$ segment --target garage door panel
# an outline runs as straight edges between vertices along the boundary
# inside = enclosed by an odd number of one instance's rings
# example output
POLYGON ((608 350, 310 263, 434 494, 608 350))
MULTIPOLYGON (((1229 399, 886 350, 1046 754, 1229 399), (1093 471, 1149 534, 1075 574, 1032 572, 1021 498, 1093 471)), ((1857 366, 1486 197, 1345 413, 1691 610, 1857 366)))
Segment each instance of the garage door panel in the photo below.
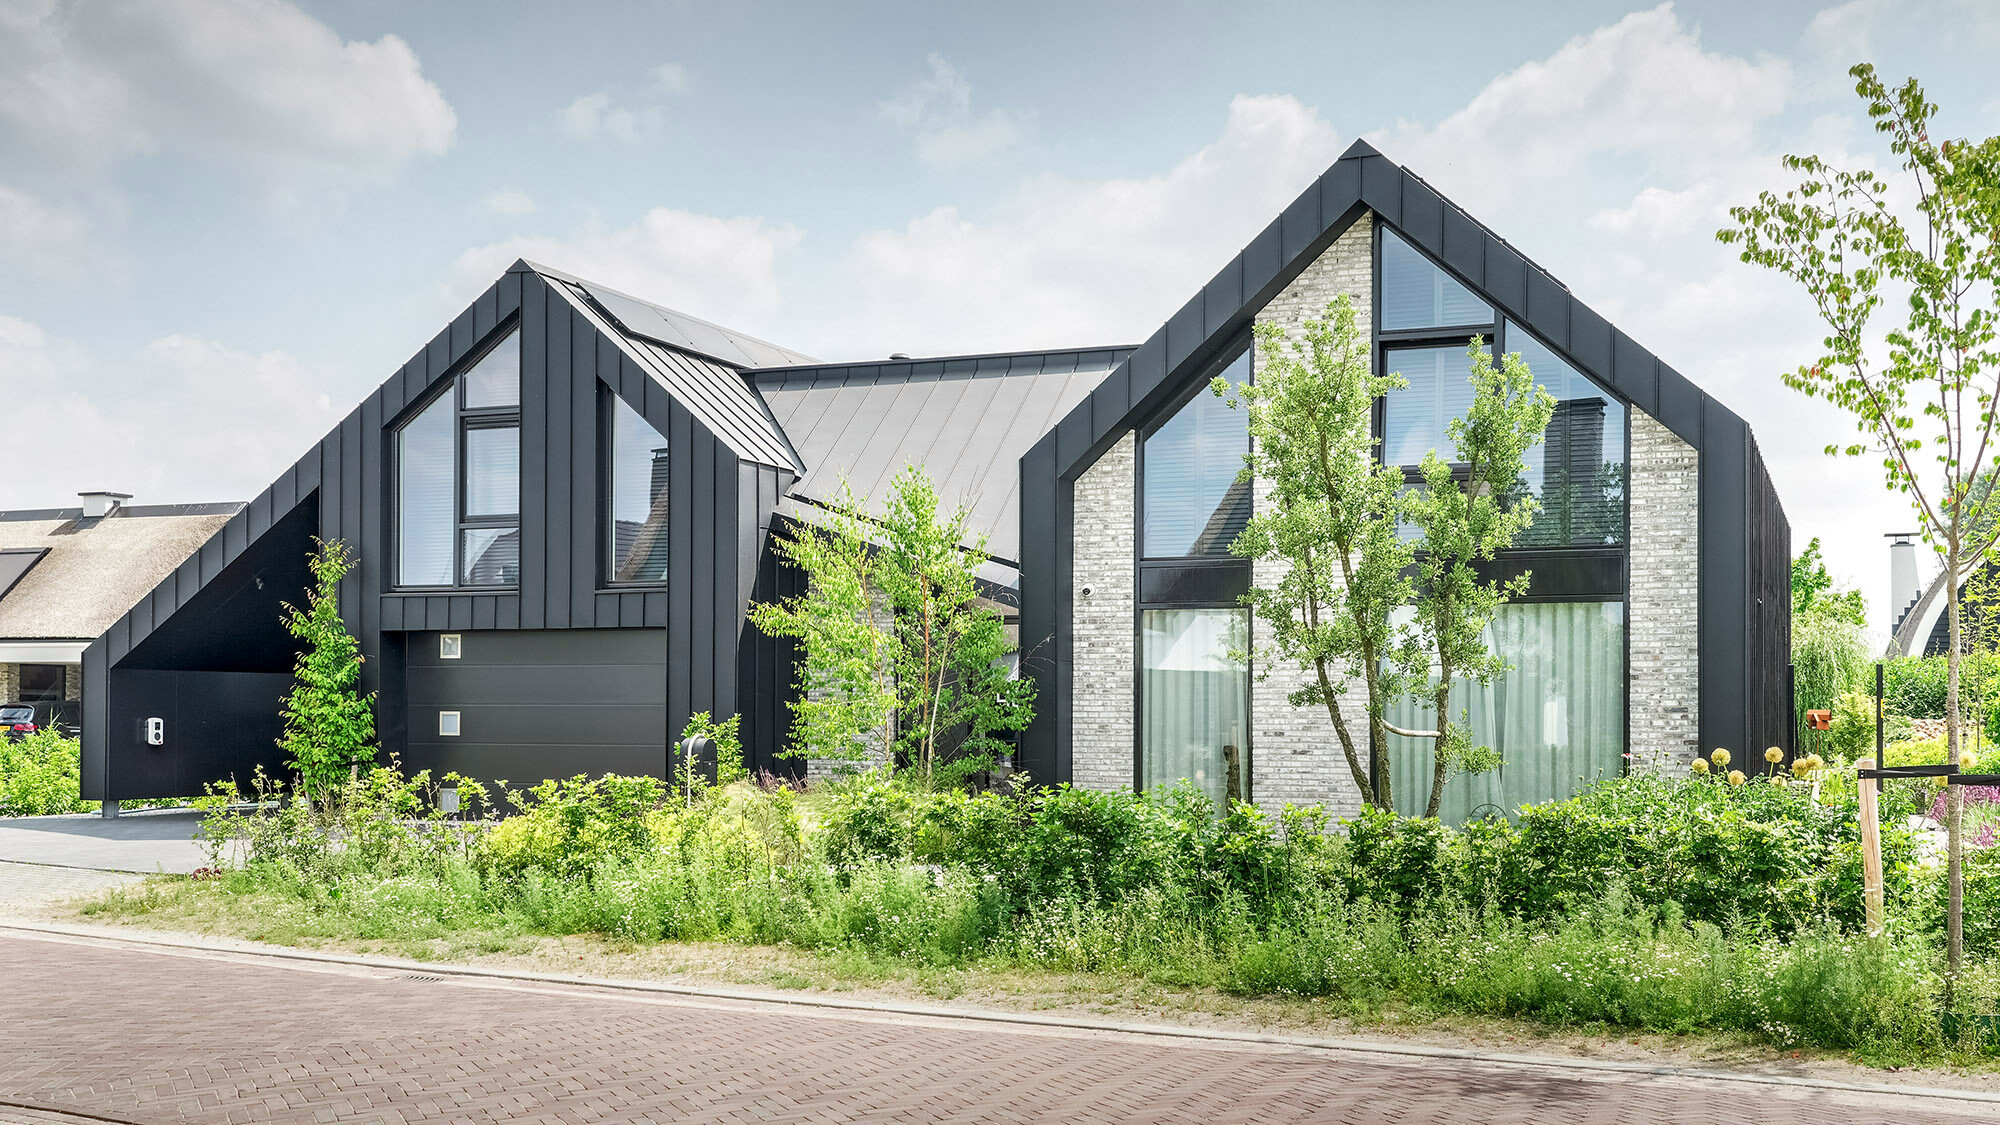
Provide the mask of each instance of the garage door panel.
POLYGON ((663 667, 647 665, 594 665, 569 667, 534 665, 410 670, 407 699, 412 708, 427 706, 472 706, 516 703, 525 700, 556 702, 575 705, 621 704, 656 697, 664 709, 665 676, 663 667))
POLYGON ((404 757, 408 768, 457 772, 488 781, 503 777, 518 788, 544 779, 607 773, 663 775, 671 733, 667 728, 665 630, 535 630, 470 632, 459 635, 459 658, 439 659, 439 633, 409 634, 404 696, 408 735, 404 757), (441 735, 440 712, 457 712, 457 736, 441 735))
POLYGON ((411 708, 411 734, 413 738, 450 740, 442 736, 438 716, 439 711, 458 711, 460 727, 459 742, 504 745, 549 744, 592 745, 638 743, 666 745, 665 708, 636 705, 519 703, 502 705, 458 706, 411 708))
POLYGON ((427 742, 411 741, 404 764, 409 770, 431 769, 434 777, 453 771, 489 783, 505 778, 510 788, 522 789, 547 779, 606 774, 665 776, 666 754, 661 746, 579 746, 571 744, 534 744, 511 746, 453 744, 450 740, 427 742))
POLYGON ((463 668, 473 666, 516 666, 526 664, 565 666, 621 664, 650 664, 664 667, 668 659, 665 629, 588 629, 580 630, 516 630, 460 632, 460 656, 449 659, 440 657, 438 632, 411 634, 407 662, 409 667, 463 668))

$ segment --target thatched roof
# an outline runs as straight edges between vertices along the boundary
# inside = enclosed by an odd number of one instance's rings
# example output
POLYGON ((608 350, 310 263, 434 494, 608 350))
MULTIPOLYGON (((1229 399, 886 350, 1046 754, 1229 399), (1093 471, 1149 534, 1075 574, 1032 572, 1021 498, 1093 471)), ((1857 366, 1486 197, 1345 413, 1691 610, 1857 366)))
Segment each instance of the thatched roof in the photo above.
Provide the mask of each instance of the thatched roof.
POLYGON ((101 518, 86 518, 80 508, 0 512, 0 552, 46 550, 12 586, 0 594, 0 640, 90 640, 99 636, 216 533, 242 504, 124 506, 101 518))

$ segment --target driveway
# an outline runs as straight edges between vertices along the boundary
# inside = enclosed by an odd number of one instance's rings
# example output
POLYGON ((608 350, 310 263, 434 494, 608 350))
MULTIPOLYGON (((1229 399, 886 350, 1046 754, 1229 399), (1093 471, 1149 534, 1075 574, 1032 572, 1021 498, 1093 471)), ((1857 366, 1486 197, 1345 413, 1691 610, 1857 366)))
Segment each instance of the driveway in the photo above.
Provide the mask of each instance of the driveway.
POLYGON ((11 818, 0 818, 0 863, 23 863, 111 871, 188 873, 204 865, 206 857, 193 838, 202 815, 187 809, 131 811, 109 820, 90 814, 11 818))
POLYGON ((1642 1123, 1967 1122, 2000 1117, 1995 1101, 1869 1091, 1542 1061, 1415 1057, 1380 1051, 1028 1024, 1008 1019, 842 1010, 527 980, 474 979, 381 966, 288 961, 272 956, 145 947, 125 940, 29 933, 0 930, 0 980, 6 981, 5 1019, 0 1019, 0 1111, 115 1122, 856 1122, 1051 1122, 1642 1123))

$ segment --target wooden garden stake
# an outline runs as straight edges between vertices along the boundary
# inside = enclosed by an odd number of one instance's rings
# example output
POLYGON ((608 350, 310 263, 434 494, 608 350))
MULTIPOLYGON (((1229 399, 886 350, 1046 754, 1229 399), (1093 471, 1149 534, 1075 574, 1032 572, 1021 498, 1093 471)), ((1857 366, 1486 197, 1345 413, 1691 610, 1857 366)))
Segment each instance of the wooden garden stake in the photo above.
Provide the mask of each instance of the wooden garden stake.
POLYGON ((1877 795, 1878 779, 1860 777, 1857 781, 1859 806, 1858 815, 1863 854, 1864 896, 1867 928, 1871 934, 1879 934, 1884 928, 1884 886, 1877 795))

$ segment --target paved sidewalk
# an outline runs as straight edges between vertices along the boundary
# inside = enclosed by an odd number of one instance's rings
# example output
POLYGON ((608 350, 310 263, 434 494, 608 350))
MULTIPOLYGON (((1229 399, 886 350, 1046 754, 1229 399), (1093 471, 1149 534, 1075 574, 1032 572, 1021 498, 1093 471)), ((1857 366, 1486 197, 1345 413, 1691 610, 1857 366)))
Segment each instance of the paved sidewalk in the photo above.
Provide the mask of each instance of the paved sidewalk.
POLYGON ((16 912, 35 912, 37 908, 52 902, 91 895, 114 888, 140 882, 144 876, 133 873, 0 861, 0 915, 16 912))
POLYGON ((153 950, 78 938, 37 938, 0 932, 0 980, 6 981, 8 1018, 0 1021, 0 1110, 70 1110, 135 1122, 281 1121, 1276 1122, 1841 1122, 1963 1122, 2000 1116, 1996 1102, 1706 1079, 1693 1075, 1458 1058, 1400 1057, 1383 1053, 782 1005, 296 961, 200 950, 153 950))
POLYGON ((194 837, 202 815, 189 809, 131 811, 108 820, 91 814, 32 817, 0 818, 0 861, 146 873, 165 872, 188 873, 207 862, 194 837))

